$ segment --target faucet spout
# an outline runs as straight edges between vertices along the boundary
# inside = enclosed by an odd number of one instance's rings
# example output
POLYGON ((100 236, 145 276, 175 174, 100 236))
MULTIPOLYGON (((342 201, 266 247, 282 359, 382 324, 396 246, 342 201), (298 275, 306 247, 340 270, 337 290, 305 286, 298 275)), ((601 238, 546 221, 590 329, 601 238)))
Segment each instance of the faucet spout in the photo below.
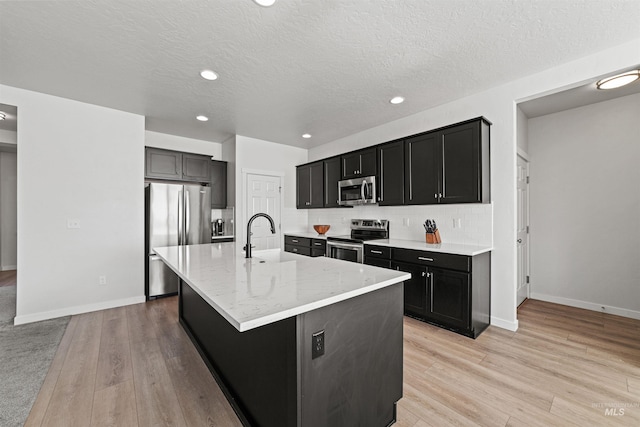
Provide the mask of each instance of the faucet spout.
POLYGON ((247 239, 246 244, 244 248, 245 252, 245 257, 250 259, 252 255, 251 250, 251 234, 252 236, 251 228, 252 224, 255 219, 259 217, 263 217, 269 220, 272 234, 276 234, 275 224, 273 219, 269 215, 265 213, 257 213, 250 218, 247 225, 247 239))

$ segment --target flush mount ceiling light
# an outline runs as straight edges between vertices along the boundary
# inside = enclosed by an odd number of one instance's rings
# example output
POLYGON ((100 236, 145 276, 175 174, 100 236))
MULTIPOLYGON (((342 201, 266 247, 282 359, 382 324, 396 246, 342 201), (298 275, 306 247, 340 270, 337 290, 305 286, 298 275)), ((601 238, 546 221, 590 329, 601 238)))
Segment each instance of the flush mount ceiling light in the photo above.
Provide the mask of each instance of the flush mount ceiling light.
POLYGON ((393 98, 389 101, 392 104, 399 104, 403 102, 404 102, 404 97, 398 96, 397 96, 393 98))
POLYGON ((5 120, 6 118, 6 114, 4 112, 0 112, 0 120, 5 120))
POLYGON ((275 0, 253 0, 254 2, 260 6, 264 7, 268 7, 272 6, 275 2, 275 0))
POLYGON ((306 133, 301 136, 306 139, 312 138, 311 137, 311 135, 307 133, 306 133))
POLYGON ((217 73, 214 72, 214 71, 206 69, 200 72, 201 77, 207 80, 216 80, 218 77, 217 73))
POLYGON ((205 122, 209 120, 210 119, 206 116, 202 115, 198 115, 196 118, 197 120, 205 122))
POLYGON ((605 90, 618 88, 624 86, 633 82, 640 79, 640 70, 633 70, 621 74, 603 79, 597 82, 596 85, 597 89, 605 90))

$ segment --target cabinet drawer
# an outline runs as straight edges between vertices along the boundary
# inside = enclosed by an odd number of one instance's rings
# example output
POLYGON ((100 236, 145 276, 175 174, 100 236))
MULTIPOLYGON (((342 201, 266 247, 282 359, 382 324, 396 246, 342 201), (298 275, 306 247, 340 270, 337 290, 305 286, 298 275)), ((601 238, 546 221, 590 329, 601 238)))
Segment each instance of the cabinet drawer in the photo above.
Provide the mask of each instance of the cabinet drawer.
POLYGON ((412 250, 408 249, 394 248, 393 255, 393 260, 416 264, 443 268, 462 271, 470 271, 470 262, 471 258, 467 256, 434 252, 412 250))
POLYGON ((365 257, 389 259, 391 258, 391 247, 365 245, 364 249, 364 253, 365 257))
POLYGON ((305 247, 285 244, 285 252, 288 252, 307 256, 311 256, 311 252, 312 252, 310 247, 305 247))
POLYGON ((365 256, 364 260, 364 264, 369 265, 380 267, 384 268, 391 269, 391 261, 387 259, 376 258, 374 257, 369 257, 365 256))
POLYGON ((320 249, 323 253, 326 252, 326 240, 320 239, 312 239, 311 242, 311 246, 314 251, 320 251, 320 249))
POLYGON ((326 254, 326 249, 322 248, 311 248, 311 257, 318 257, 325 256, 326 254))
POLYGON ((285 245, 295 245, 307 247, 311 248, 311 239, 309 238, 300 237, 285 235, 285 245))

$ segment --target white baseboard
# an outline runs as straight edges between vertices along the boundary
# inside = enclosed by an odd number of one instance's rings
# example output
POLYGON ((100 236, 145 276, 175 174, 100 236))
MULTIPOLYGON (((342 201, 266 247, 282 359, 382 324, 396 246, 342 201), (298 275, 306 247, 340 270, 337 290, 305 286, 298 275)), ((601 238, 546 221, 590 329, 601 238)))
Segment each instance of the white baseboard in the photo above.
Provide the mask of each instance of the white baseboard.
POLYGON ((513 321, 508 321, 503 319, 492 316, 490 322, 491 325, 494 326, 511 331, 517 331, 518 327, 518 321, 516 320, 512 322, 513 321))
POLYGON ((640 311, 633 310, 601 304, 549 295, 531 292, 530 297, 532 299, 545 301, 593 311, 606 313, 620 316, 640 320, 640 311))
POLYGON ((133 304, 144 303, 146 300, 144 295, 135 297, 128 298, 92 304, 71 307, 55 310, 18 316, 14 317, 14 325, 19 325, 67 316, 114 308, 133 304))
POLYGON ((5 265, 0 267, 0 271, 4 271, 17 270, 17 265, 5 265))

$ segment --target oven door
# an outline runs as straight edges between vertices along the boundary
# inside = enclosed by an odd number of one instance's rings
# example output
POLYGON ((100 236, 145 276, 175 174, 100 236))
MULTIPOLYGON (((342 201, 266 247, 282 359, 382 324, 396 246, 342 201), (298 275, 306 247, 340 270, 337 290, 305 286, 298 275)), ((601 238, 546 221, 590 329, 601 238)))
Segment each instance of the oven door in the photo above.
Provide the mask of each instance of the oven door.
POLYGON ((333 258, 354 262, 359 263, 363 263, 363 244, 355 243, 349 243, 343 242, 333 241, 327 240, 327 256, 333 258))

